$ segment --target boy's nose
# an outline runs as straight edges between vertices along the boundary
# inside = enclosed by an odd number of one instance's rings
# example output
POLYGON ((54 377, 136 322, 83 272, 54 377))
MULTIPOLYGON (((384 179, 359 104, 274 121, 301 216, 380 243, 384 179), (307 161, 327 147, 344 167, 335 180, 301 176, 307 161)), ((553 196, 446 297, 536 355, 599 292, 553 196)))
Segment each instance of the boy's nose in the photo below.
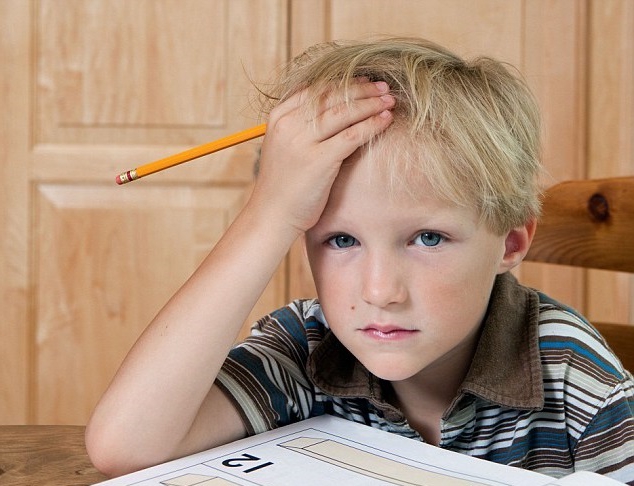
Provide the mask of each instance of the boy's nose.
POLYGON ((403 270, 399 264, 389 259, 378 257, 369 258, 366 264, 363 279, 362 296, 363 300, 369 304, 382 308, 392 304, 404 302, 407 298, 407 290, 403 270))

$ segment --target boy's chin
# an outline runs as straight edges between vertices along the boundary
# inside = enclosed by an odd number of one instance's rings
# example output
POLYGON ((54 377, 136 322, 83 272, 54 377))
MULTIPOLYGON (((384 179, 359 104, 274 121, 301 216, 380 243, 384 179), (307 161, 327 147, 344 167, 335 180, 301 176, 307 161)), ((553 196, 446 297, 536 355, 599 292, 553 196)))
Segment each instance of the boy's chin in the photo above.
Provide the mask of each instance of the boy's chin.
POLYGON ((393 382, 406 380, 412 377, 422 370, 418 369, 415 369, 410 366, 406 366, 399 363, 392 362, 390 363, 363 363, 371 374, 382 380, 393 382))

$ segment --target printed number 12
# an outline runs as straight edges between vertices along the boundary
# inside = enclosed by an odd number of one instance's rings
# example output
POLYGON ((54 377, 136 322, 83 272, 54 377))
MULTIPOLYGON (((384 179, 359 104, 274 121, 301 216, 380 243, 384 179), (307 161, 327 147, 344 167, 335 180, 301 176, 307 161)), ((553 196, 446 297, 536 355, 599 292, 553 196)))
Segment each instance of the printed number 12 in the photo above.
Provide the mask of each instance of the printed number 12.
MULTIPOLYGON (((260 458, 247 453, 243 453, 241 457, 227 459, 222 462, 222 465, 226 467, 243 467, 245 466, 244 462, 257 461, 261 461, 260 458)), ((273 462, 265 462, 244 470, 243 473, 250 473, 271 465, 273 465, 273 462)))

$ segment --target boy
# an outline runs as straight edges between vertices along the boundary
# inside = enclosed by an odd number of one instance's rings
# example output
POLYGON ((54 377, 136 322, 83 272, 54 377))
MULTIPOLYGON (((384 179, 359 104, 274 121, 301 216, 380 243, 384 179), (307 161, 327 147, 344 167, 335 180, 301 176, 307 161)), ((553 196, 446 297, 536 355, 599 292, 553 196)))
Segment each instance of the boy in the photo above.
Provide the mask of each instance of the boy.
POLYGON ((308 51, 291 65, 271 95, 272 103, 257 182, 248 204, 199 268, 159 313, 134 346, 94 413, 87 428, 87 448, 96 466, 110 474, 120 474, 320 414, 332 414, 466 454, 559 476, 581 469, 594 470, 634 484, 633 379, 584 319, 547 297, 518 284, 509 271, 520 263, 529 248, 539 211, 539 119, 537 107, 524 83, 498 62, 484 58, 467 63, 442 47, 417 39, 388 39, 379 41, 322 45, 308 51), (230 350, 242 324, 292 243, 302 236, 320 300, 297 301, 259 320, 246 342, 230 350))

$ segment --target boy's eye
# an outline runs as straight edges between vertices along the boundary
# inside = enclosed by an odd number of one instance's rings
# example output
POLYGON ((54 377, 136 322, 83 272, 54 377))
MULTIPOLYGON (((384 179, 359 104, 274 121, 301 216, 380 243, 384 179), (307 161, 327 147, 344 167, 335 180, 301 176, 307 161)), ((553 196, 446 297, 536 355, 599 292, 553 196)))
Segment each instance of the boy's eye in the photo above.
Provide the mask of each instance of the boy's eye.
POLYGON ((354 246, 356 243, 356 239, 349 235, 345 234, 341 234, 333 237, 328 240, 328 244, 336 248, 348 248, 354 246))
POLYGON ((413 241, 414 244, 418 245, 422 245, 428 247, 434 247, 440 244, 444 240, 443 236, 437 233, 433 232, 424 232, 417 235, 413 241))

